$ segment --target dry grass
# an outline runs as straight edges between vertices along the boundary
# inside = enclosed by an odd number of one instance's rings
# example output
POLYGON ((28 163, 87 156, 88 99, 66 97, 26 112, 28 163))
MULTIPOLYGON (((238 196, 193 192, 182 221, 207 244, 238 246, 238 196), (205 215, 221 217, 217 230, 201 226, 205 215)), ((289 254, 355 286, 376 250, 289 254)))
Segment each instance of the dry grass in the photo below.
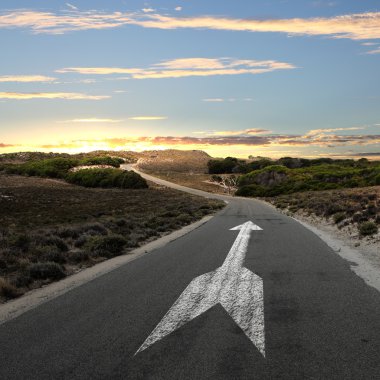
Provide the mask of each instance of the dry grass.
POLYGON ((221 202, 193 196, 173 190, 156 186, 148 189, 132 190, 128 189, 90 189, 71 185, 61 181, 34 177, 8 176, 0 175, 0 302, 17 296, 29 290, 59 279, 78 270, 119 254, 127 253, 134 248, 193 222, 223 207, 221 202))
POLYGON ((143 171, 149 170, 158 173, 174 172, 175 173, 184 173, 193 174, 191 173, 203 174, 208 172, 207 162, 212 158, 206 153, 202 151, 193 150, 187 151, 176 150, 170 149, 171 150, 155 151, 148 151, 139 153, 139 158, 137 164, 139 169, 143 171))
POLYGON ((215 183, 210 183, 212 176, 208 174, 199 174, 195 173, 189 174, 190 173, 170 172, 158 172, 147 169, 144 172, 151 175, 165 180, 173 183, 188 187, 205 191, 210 193, 227 195, 228 193, 222 187, 215 183))

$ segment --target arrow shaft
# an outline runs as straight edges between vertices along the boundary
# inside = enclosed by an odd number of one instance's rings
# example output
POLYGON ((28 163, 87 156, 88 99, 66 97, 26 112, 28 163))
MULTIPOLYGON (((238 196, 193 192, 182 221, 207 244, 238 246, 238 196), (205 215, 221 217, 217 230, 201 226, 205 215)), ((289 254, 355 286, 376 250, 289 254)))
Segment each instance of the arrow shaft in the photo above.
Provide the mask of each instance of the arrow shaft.
POLYGON ((243 266, 244 261, 248 247, 250 237, 251 229, 249 226, 244 226, 240 231, 226 258, 221 268, 229 267, 229 270, 233 269, 237 270, 243 266))

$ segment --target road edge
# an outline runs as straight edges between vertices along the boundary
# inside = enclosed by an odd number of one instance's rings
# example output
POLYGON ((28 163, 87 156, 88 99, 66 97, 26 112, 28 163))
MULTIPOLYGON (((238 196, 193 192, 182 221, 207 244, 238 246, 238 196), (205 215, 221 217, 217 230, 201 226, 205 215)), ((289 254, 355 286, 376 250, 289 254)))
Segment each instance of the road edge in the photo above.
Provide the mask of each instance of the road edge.
POLYGON ((4 304, 0 305, 0 325, 1 325, 27 312, 74 289, 91 281, 137 259, 149 254, 175 240, 189 233, 210 221, 216 214, 212 214, 204 217, 200 220, 144 245, 128 253, 105 261, 80 271, 60 281, 49 284, 44 287, 33 290, 27 293, 19 298, 9 301, 4 304))
POLYGON ((332 250, 349 264, 351 271, 363 280, 368 285, 380 292, 380 272, 370 261, 361 254, 361 252, 350 247, 342 240, 335 236, 294 216, 287 215, 280 209, 279 209, 269 202, 261 200, 263 202, 284 215, 285 215, 297 222, 312 232, 328 245, 332 250))

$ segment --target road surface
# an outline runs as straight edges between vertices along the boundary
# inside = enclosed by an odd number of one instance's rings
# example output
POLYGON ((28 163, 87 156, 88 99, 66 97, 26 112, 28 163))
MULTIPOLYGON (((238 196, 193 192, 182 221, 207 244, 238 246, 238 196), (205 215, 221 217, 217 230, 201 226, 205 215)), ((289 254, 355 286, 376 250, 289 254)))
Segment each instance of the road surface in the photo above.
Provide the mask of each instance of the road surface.
POLYGON ((300 224, 259 201, 219 196, 191 190, 195 193, 228 200, 227 207, 201 227, 161 248, 38 307, 0 326, 0 379, 250 379, 380 379, 380 293, 367 285, 350 270, 349 263, 338 256, 319 238, 300 224))

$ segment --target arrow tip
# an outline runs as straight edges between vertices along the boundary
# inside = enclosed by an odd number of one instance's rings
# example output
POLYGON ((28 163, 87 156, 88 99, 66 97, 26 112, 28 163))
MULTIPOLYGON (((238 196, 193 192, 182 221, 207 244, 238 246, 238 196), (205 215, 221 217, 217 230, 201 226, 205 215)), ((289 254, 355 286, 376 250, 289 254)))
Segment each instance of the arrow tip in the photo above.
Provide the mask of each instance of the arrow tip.
POLYGON ((262 230, 262 228, 250 221, 245 222, 247 223, 242 224, 230 229, 231 230, 240 230, 244 228, 249 228, 251 230, 256 230, 254 231, 262 230))

